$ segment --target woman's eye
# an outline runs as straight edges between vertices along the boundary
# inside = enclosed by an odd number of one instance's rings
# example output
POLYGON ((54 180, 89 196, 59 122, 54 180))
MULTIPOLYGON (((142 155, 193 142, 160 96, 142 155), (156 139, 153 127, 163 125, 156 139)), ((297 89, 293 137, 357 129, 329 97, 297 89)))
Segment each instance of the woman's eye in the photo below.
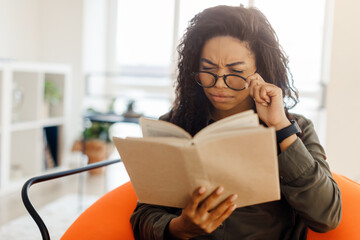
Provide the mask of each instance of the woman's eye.
POLYGON ((213 70, 215 68, 211 67, 204 67, 203 65, 202 69, 205 70, 213 70))
POLYGON ((244 72, 240 70, 236 70, 232 69, 231 71, 235 72, 236 73, 242 73, 244 72))

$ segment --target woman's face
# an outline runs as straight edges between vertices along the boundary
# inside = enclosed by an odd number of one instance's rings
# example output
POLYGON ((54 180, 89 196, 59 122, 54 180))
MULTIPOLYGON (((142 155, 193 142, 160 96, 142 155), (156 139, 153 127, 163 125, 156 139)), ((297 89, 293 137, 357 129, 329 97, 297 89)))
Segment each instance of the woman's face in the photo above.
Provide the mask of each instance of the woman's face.
MULTIPOLYGON (((218 36, 220 37, 215 37, 208 40, 203 47, 200 62, 200 71, 207 71, 222 76, 225 74, 235 74, 246 78, 256 72, 255 57, 248 47, 248 44, 230 36, 218 36)), ((210 88, 203 88, 206 96, 212 104, 214 108, 213 114, 224 117, 252 108, 252 100, 249 96, 249 88, 241 91, 236 91, 229 88, 225 83, 223 78, 218 78, 216 85, 210 88)))

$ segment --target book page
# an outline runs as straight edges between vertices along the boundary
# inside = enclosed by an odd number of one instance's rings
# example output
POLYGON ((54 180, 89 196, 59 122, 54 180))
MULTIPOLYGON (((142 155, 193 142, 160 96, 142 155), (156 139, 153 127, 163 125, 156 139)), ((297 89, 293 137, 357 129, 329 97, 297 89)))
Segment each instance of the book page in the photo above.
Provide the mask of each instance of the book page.
POLYGON ((214 190, 219 186, 223 186, 225 191, 216 203, 219 203, 231 194, 237 194, 238 198, 235 202, 239 207, 262 203, 280 199, 280 191, 277 152, 276 147, 275 132, 273 128, 267 128, 263 127, 258 129, 244 130, 246 133, 240 135, 234 134, 227 136, 222 136, 202 142, 196 144, 199 154, 201 160, 209 177, 210 191, 214 190))
POLYGON ((199 132, 195 135, 194 139, 199 138, 203 136, 207 136, 211 134, 218 133, 231 130, 231 131, 236 130, 247 128, 255 127, 259 126, 259 122, 258 115, 253 112, 253 110, 250 110, 245 112, 237 114, 231 116, 218 121, 206 127, 199 132))
POLYGON ((157 120, 141 117, 139 121, 142 130, 143 136, 144 137, 172 137, 181 138, 192 139, 192 136, 183 129, 180 127, 167 121, 157 120))
MULTIPOLYGON (((135 141, 142 142, 148 142, 171 145, 181 147, 187 147, 191 145, 192 145, 193 141, 191 138, 191 140, 183 138, 165 137, 148 137, 144 138, 134 137, 126 137, 125 140, 135 141)), ((113 137, 113 139, 117 138, 118 137, 113 137)))
POLYGON ((221 131, 215 131, 208 135, 209 134, 202 134, 193 139, 194 144, 204 143, 208 141, 218 141, 218 139, 225 138, 229 138, 233 136, 241 136, 255 133, 261 131, 266 127, 259 125, 261 126, 245 128, 232 129, 228 129, 220 132, 221 131))

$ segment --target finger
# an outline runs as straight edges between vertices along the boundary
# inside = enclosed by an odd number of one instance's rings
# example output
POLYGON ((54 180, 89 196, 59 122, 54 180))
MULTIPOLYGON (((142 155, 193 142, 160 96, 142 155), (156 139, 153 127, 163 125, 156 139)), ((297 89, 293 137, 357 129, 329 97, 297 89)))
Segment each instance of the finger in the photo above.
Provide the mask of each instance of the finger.
POLYGON ((256 102, 263 105, 264 106, 268 106, 268 104, 265 100, 261 98, 260 94, 261 90, 262 89, 264 85, 258 85, 254 87, 254 93, 253 97, 255 101, 256 102))
POLYGON ((256 86, 261 84, 261 81, 257 79, 251 79, 249 80, 248 81, 248 87, 250 90, 250 91, 256 86))
POLYGON ((233 203, 226 209, 226 210, 223 215, 222 215, 216 220, 219 225, 225 221, 233 212, 237 207, 237 205, 233 203))
POLYGON ((282 92, 281 88, 278 87, 274 85, 270 84, 267 87, 267 95, 271 97, 273 97, 277 96, 282 98, 282 92))
POLYGON ((248 89, 249 87, 249 90, 250 96, 254 98, 254 95, 256 86, 258 86, 260 84, 259 81, 255 80, 252 80, 250 83, 248 89))
POLYGON ((187 206, 187 208, 191 210, 192 211, 196 211, 196 210, 198 207, 201 200, 206 192, 206 189, 203 187, 201 186, 195 190, 192 195, 192 197, 187 206))
POLYGON ((256 86, 257 86, 265 84, 265 83, 262 79, 261 77, 256 76, 252 76, 247 79, 248 86, 250 93, 250 94, 253 98, 254 94, 254 93, 256 86))
POLYGON ((199 213, 202 214, 206 213, 207 212, 214 207, 214 204, 215 202, 224 191, 224 188, 221 186, 220 186, 214 190, 206 199, 201 202, 199 209, 199 213))
POLYGON ((237 194, 233 194, 231 195, 217 206, 210 212, 210 216, 209 217, 215 220, 224 215, 230 206, 233 205, 234 202, 237 198, 238 197, 237 194))
POLYGON ((279 102, 282 103, 283 101, 282 92, 281 88, 278 87, 272 84, 266 84, 265 88, 266 90, 266 94, 269 98, 271 103, 275 103, 279 102))
POLYGON ((268 96, 267 91, 268 86, 266 85, 262 85, 264 86, 261 86, 259 94, 260 98, 269 104, 270 104, 271 100, 272 99, 268 96))
POLYGON ((255 73, 253 74, 249 76, 248 76, 246 80, 249 86, 251 85, 251 83, 252 81, 254 85, 255 82, 258 82, 258 84, 265 83, 264 79, 257 73, 255 73))

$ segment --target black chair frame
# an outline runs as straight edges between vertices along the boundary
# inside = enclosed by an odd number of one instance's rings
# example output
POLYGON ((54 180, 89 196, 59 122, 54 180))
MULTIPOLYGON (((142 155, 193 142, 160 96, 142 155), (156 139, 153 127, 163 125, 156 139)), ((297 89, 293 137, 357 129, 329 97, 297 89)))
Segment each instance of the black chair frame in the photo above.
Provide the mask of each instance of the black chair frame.
POLYGON ((121 162, 121 159, 117 159, 113 160, 109 160, 103 161, 96 163, 90 164, 83 167, 58 172, 39 176, 34 177, 25 182, 22 188, 21 194, 23 203, 24 203, 25 207, 29 213, 36 223, 40 231, 43 240, 50 240, 50 236, 47 228, 44 222, 33 206, 30 200, 29 195, 29 190, 32 185, 42 182, 59 178, 80 173, 102 167, 121 162))

